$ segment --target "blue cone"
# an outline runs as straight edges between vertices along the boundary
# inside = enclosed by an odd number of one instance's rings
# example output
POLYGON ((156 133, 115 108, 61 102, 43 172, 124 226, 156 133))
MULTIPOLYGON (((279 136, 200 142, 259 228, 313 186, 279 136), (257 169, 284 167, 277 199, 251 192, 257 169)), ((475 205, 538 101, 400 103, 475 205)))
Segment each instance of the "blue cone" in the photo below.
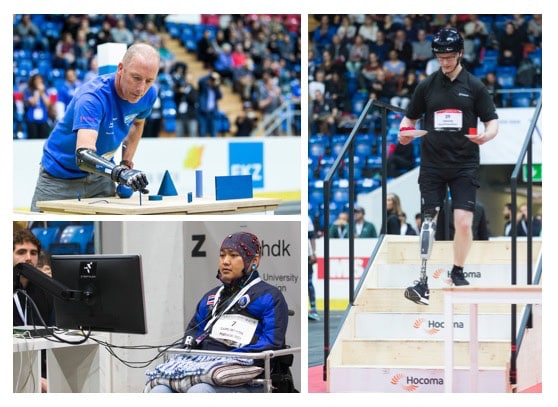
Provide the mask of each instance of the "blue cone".
POLYGON ((178 195, 177 191, 168 170, 166 170, 162 181, 158 192, 158 195, 169 196, 174 196, 178 195))

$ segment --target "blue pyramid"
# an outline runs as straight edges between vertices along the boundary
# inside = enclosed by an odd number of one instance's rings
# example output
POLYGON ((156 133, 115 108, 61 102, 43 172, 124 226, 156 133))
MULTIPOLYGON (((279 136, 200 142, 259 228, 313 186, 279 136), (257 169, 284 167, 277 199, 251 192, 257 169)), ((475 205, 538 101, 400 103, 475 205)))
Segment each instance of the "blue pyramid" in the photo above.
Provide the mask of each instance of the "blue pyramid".
POLYGON ((174 196, 178 195, 177 191, 168 170, 166 170, 159 189, 158 194, 158 195, 169 196, 174 196))

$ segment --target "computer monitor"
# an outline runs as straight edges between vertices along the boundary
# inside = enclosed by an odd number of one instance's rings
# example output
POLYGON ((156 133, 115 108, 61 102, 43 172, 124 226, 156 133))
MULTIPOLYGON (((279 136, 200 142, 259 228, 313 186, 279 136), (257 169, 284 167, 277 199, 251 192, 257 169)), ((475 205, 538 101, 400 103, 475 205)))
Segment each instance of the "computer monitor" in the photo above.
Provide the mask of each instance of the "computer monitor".
POLYGON ((52 255, 51 264, 53 279, 72 290, 85 292, 81 301, 71 301, 55 298, 55 322, 57 327, 64 329, 78 329, 118 333, 145 334, 146 329, 141 255, 115 254, 97 254, 93 255, 52 255))

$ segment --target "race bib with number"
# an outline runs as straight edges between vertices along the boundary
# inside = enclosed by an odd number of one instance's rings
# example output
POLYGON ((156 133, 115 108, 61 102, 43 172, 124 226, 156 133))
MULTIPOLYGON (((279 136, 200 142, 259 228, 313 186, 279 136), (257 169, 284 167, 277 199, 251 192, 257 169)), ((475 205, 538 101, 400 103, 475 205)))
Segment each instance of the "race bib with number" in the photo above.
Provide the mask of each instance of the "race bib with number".
POLYGON ((256 319, 238 314, 224 314, 216 321, 211 330, 210 336, 214 339, 234 347, 241 347, 250 343, 254 334, 255 333, 258 321, 256 319))
POLYGON ((463 119, 463 115, 462 111, 455 109, 445 109, 434 112, 434 126, 435 130, 440 131, 458 131, 462 129, 463 119))

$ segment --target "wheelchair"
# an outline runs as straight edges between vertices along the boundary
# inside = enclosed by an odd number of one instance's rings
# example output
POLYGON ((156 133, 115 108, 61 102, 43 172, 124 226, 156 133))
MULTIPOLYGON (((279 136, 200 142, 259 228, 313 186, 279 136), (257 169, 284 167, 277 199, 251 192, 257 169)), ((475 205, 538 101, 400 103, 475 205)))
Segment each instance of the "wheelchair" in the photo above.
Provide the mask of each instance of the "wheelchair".
POLYGON ((257 361, 263 361, 263 377, 252 379, 251 384, 263 384, 264 393, 298 393, 299 391, 295 386, 290 368, 293 362, 295 354, 301 351, 301 347, 288 347, 280 350, 268 350, 260 352, 245 353, 233 352, 225 352, 178 348, 171 348, 166 351, 165 356, 165 361, 167 361, 174 355, 193 355, 227 357, 240 357, 257 361))

